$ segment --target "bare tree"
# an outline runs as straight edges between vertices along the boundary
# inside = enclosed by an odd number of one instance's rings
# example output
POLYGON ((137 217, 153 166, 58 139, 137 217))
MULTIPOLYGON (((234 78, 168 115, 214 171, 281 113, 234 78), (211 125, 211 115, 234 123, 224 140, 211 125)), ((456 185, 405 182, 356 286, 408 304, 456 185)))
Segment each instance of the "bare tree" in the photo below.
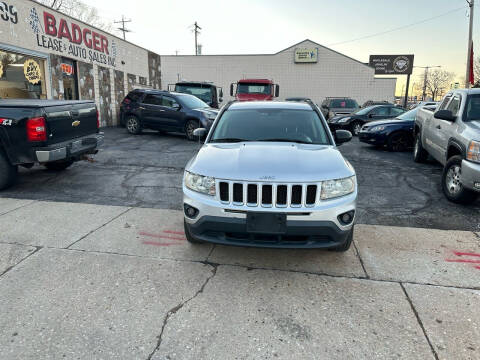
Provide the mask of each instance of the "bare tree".
POLYGON ((449 72, 445 70, 435 69, 436 70, 429 71, 427 75, 427 80, 426 85, 427 93, 431 96, 433 100, 436 100, 437 96, 443 94, 446 90, 450 88, 455 75, 453 72, 449 72))
POLYGON ((99 15, 98 10, 94 7, 92 7, 80 0, 34 0, 53 9, 64 13, 74 18, 91 25, 101 29, 105 31, 111 32, 113 28, 111 23, 105 22, 99 15))

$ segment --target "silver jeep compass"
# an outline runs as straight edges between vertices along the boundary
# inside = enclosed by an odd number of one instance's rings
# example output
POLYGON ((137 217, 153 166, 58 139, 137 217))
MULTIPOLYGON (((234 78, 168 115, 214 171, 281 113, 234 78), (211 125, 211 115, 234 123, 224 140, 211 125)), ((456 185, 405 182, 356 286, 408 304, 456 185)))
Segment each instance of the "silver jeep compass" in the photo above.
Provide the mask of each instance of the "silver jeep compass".
MULTIPOLYGON (((357 193, 357 183, 354 169, 337 149, 335 145, 351 140, 350 132, 338 129, 333 136, 317 106, 312 103, 290 102, 234 102, 226 105, 218 115, 202 147, 186 166, 183 182, 185 227, 186 238, 192 243, 207 242, 229 245, 284 248, 328 248, 338 251, 347 251, 352 243, 357 193)), ((205 135, 206 129, 195 129, 196 136, 205 135)))

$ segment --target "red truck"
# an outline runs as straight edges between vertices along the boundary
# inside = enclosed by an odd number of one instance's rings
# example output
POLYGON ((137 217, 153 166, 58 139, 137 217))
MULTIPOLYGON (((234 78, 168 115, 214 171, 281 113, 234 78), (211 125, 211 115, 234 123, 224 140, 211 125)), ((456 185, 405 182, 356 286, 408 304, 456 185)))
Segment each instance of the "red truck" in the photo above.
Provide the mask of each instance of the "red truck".
POLYGON ((237 82, 230 85, 230 95, 235 96, 236 100, 243 101, 273 100, 273 98, 279 96, 279 84, 274 84, 272 80, 266 79, 242 79, 237 82))

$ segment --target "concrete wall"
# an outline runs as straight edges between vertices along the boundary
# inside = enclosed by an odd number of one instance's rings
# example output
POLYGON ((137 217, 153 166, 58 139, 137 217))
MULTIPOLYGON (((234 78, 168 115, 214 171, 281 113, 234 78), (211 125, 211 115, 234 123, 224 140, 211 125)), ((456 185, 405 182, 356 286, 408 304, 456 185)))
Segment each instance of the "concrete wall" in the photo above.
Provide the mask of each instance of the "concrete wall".
POLYGON ((265 78, 272 79, 280 85, 280 99, 296 96, 306 96, 319 103, 327 96, 345 96, 355 98, 360 104, 368 100, 394 100, 394 95, 396 79, 374 78, 374 70, 364 64, 308 40, 278 53, 270 55, 213 55, 191 56, 161 56, 162 80, 162 86, 165 90, 169 83, 175 83, 178 78, 191 81, 211 81, 224 88, 224 101, 231 99, 229 95, 229 87, 231 83, 243 78, 265 78), (294 63, 294 52, 296 47, 318 47, 318 63, 294 63))
MULTIPOLYGON (((124 72, 124 86, 120 90, 124 95, 127 91, 127 74, 135 75, 137 83, 141 77, 143 83, 159 88, 161 83, 159 67, 160 56, 112 35, 104 32, 30 0, 5 0, 5 5, 12 6, 12 15, 8 15, 8 20, 0 18, 0 47, 12 48, 21 53, 23 49, 32 51, 50 58, 45 64, 45 76, 47 84, 47 98, 62 98, 58 85, 58 80, 62 78, 57 68, 50 68, 51 59, 59 60, 59 56, 75 60, 79 63, 77 68, 80 98, 95 98, 101 114, 101 122, 103 126, 117 124, 118 103, 119 97, 115 89, 119 89, 119 84, 114 85, 115 71, 124 72), (81 76, 85 74, 86 65, 93 67, 94 87, 90 93, 84 86, 92 86, 91 82, 81 85, 81 76), (52 72, 55 76, 56 85, 52 87, 52 72), (104 73, 100 76, 101 69, 107 69, 110 74, 104 73), (85 38, 83 31, 88 32, 85 38), (56 35, 52 34, 54 27, 56 35)), ((134 83, 133 88, 140 84, 134 83)))

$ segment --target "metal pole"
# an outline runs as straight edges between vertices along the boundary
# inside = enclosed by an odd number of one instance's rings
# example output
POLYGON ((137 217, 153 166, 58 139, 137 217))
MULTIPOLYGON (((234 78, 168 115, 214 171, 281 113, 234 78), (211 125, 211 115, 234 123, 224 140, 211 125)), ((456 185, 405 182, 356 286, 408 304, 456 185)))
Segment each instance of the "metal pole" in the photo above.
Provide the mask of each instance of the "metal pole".
POLYGON ((404 105, 403 105, 405 109, 407 108, 408 98, 409 89, 410 79, 410 74, 408 74, 407 77, 406 87, 406 91, 404 101, 404 105))
POLYGON ((424 78, 423 90, 422 97, 422 101, 425 101, 426 93, 427 76, 429 67, 425 67, 424 78))
POLYGON ((194 25, 195 29, 194 28, 195 36, 195 55, 198 55, 198 51, 197 38, 197 23, 196 21, 194 25))
POLYGON ((470 1, 467 0, 470 9, 469 34, 468 44, 467 59, 466 75, 465 82, 465 88, 469 88, 470 86, 469 77, 470 79, 470 73, 471 63, 470 65, 472 46, 472 37, 473 27, 474 5, 474 0, 470 0, 470 1))

